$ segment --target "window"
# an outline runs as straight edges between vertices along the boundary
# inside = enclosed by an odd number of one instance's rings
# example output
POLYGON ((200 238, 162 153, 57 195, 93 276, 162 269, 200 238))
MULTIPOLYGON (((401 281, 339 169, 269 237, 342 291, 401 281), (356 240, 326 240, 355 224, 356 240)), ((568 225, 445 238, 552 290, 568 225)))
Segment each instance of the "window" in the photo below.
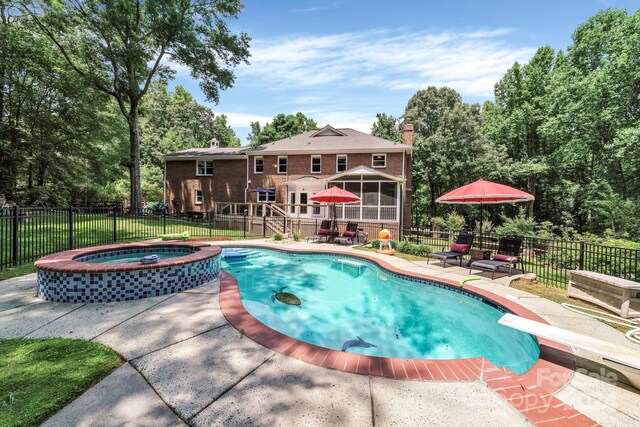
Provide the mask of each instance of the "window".
POLYGON ((258 202, 269 203, 275 203, 276 199, 275 189, 268 189, 270 190, 274 190, 273 192, 269 192, 263 193, 264 192, 257 193, 257 198, 258 202))
POLYGON ((372 157, 372 167, 375 168, 385 168, 386 166, 386 154, 373 154, 372 157))
POLYGON ((197 205, 203 204, 202 203, 202 190, 195 190, 195 199, 194 203, 197 205))
POLYGON ((289 209, 291 214, 295 214, 296 206, 295 208, 296 200, 296 193, 292 192, 291 194, 290 192, 290 205, 289 209))
POLYGON ((311 173, 321 173, 321 156, 319 155, 313 155, 315 156, 311 156, 311 173))
POLYGON ((209 176, 213 175, 213 161, 199 160, 195 163, 197 164, 196 173, 197 176, 209 176))
POLYGON ((278 156, 278 173, 284 174, 282 173, 287 173, 287 157, 285 156, 278 156))
POLYGON ((337 173, 342 172, 347 170, 347 155, 337 155, 336 170, 337 173))
POLYGON ((264 170, 264 158, 260 156, 261 157, 254 157, 254 173, 258 174, 262 174, 264 170))

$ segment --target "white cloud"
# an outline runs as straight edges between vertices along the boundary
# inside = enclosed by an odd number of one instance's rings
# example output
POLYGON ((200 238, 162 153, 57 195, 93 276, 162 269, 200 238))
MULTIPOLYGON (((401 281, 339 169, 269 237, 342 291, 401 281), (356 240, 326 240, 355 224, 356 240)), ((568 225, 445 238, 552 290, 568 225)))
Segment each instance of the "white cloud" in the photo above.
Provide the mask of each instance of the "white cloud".
POLYGON ((417 89, 432 85, 447 85, 468 96, 492 96, 493 86, 515 61, 525 62, 534 54, 535 48, 511 46, 506 37, 513 30, 499 28, 478 31, 433 33, 383 30, 347 33, 313 37, 306 36, 253 40, 251 51, 251 65, 240 67, 239 75, 251 77, 254 83, 274 89, 307 88, 328 85, 365 87, 374 86, 390 89, 417 89))

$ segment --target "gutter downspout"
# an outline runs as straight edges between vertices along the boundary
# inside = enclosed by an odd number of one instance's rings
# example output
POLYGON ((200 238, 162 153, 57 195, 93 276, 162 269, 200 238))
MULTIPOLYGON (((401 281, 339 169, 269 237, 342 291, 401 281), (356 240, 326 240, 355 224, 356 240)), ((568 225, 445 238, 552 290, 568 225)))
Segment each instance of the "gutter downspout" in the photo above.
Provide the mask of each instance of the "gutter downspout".
POLYGON ((405 163, 406 159, 406 147, 402 154, 403 158, 402 165, 402 179, 403 177, 402 190, 400 196, 399 230, 398 237, 399 241, 402 241, 403 237, 404 217, 404 213, 406 193, 406 167, 405 163))
POLYGON ((166 161, 167 160, 163 159, 164 172, 163 191, 163 204, 167 205, 166 200, 166 196, 167 176, 167 168, 166 161))
POLYGON ((249 158, 248 153, 245 153, 246 159, 246 187, 244 191, 244 202, 246 205, 247 201, 247 196, 249 189, 249 158))

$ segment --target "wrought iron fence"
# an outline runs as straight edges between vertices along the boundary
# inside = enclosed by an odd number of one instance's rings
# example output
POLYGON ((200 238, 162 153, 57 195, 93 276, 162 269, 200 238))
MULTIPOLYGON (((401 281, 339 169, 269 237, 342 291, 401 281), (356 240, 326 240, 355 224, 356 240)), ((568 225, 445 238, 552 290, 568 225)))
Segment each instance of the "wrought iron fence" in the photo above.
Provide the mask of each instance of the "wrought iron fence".
MULTIPOLYGON (((555 286, 566 287, 568 282, 568 272, 575 269, 592 271, 623 278, 634 281, 640 281, 640 250, 634 249, 614 247, 580 241, 573 241, 557 239, 546 239, 534 237, 524 237, 521 256, 523 260, 526 271, 535 273, 544 282, 555 286)), ((403 229, 403 237, 415 243, 430 245, 435 252, 447 247, 455 238, 457 232, 417 228, 403 229)), ((476 236, 472 247, 497 251, 499 242, 501 236, 494 233, 484 233, 476 236)))
POLYGON ((67 208, 30 208, 14 207, 2 209, 0 213, 0 270, 33 261, 47 254, 72 249, 119 242, 124 242, 156 238, 163 234, 189 232, 190 236, 196 238, 239 238, 262 237, 252 234, 247 225, 246 215, 218 215, 213 212, 183 214, 142 211, 138 212, 125 212, 119 207, 74 206, 67 208))

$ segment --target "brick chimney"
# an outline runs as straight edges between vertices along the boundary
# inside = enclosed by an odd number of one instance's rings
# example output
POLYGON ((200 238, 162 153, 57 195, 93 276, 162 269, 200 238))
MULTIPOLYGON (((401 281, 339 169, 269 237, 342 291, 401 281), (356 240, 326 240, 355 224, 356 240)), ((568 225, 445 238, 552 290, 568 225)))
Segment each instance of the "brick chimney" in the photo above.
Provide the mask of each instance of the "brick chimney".
POLYGON ((410 146, 414 145, 413 144, 414 127, 413 124, 405 124, 403 125, 402 134, 402 140, 403 144, 410 146))

